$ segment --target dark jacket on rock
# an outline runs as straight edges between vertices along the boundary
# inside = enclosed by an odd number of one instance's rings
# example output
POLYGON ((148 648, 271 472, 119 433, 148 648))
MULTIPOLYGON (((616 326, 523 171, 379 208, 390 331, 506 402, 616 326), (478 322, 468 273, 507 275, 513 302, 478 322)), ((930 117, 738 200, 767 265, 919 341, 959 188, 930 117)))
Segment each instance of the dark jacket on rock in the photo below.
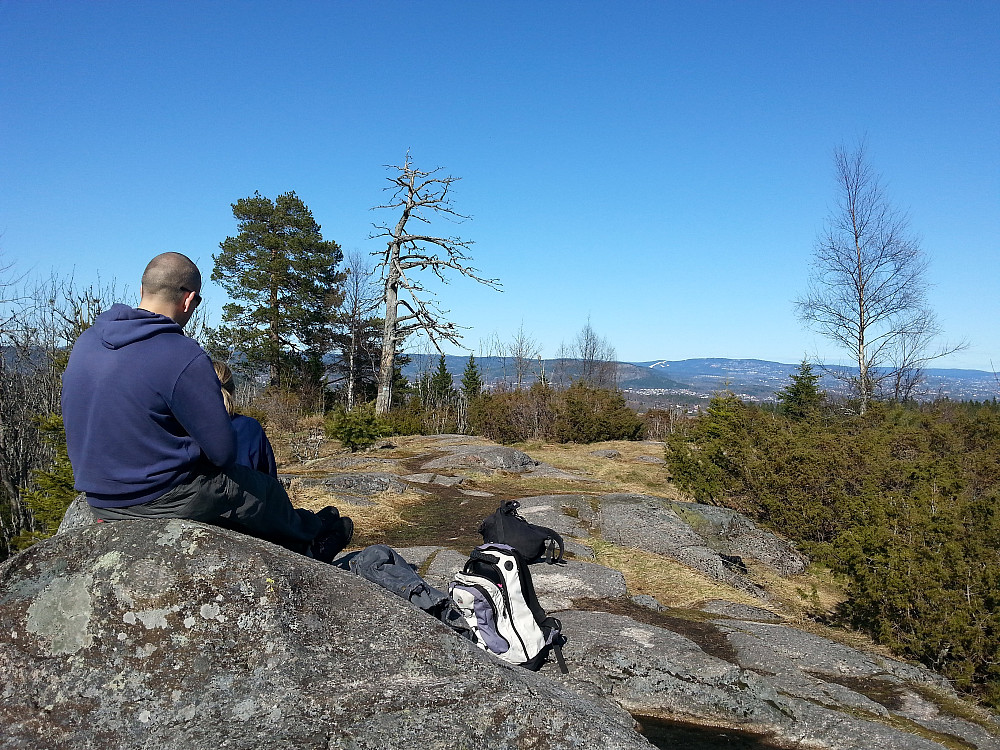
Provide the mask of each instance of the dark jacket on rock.
POLYGON ((74 471, 76 489, 87 493, 89 503, 98 507, 123 507, 148 502, 212 465, 226 469, 234 464, 236 455, 234 431, 222 399, 220 385, 208 355, 168 317, 116 303, 76 340, 63 380, 62 407, 69 455, 74 471))

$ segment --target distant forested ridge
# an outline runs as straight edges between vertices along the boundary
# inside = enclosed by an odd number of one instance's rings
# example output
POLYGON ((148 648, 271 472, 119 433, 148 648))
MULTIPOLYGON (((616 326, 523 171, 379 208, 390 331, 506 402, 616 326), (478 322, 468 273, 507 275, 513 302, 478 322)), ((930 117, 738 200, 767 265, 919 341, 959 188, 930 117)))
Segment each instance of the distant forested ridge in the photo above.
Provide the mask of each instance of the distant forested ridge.
MULTIPOLYGON (((787 364, 755 359, 698 358, 683 360, 654 360, 616 363, 619 388, 631 391, 659 391, 664 396, 686 396, 688 400, 708 400, 719 391, 730 390, 747 400, 767 402, 775 400, 774 393, 784 387, 799 365, 787 364)), ((929 368, 924 373, 924 383, 917 395, 923 401, 947 398, 954 400, 986 400, 1000 396, 1000 382, 994 373, 979 370, 929 368)), ((514 369, 511 358, 475 355, 487 386, 502 380, 514 369)), ((561 373, 573 374, 573 360, 541 359, 532 362, 532 378, 536 380, 544 373, 550 382, 561 373)), ((433 370, 438 361, 438 355, 413 354, 410 363, 402 369, 404 375, 414 382, 420 372, 433 370)), ((819 385, 830 394, 840 393, 842 382, 816 368, 820 376, 819 385)), ((452 373, 461 373, 468 356, 447 356, 446 365, 452 373)))

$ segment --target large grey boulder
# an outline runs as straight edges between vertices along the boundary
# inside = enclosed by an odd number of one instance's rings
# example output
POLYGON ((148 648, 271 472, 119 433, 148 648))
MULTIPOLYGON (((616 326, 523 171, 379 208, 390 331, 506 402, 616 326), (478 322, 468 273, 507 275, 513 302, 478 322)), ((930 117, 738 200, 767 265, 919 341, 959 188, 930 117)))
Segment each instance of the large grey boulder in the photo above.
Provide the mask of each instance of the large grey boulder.
POLYGON ((587 519, 593 517, 591 513, 586 513, 581 518, 580 507, 591 509, 591 498, 586 495, 545 495, 528 497, 519 499, 520 506, 517 512, 527 521, 553 529, 562 536, 586 538, 591 535, 590 525, 587 519))
POLYGON ((586 699, 537 674, 502 664, 430 617, 363 579, 235 532, 183 520, 105 523, 69 531, 33 547, 0 565, 0 722, 3 748, 182 748, 186 750, 298 748, 649 748, 626 713, 608 703, 586 699))
POLYGON ((808 558, 797 550, 787 541, 757 526, 747 517, 730 509, 696 503, 671 501, 670 506, 675 513, 689 524, 708 544, 729 554, 758 561, 768 566, 784 577, 802 574, 808 565, 808 558))
POLYGON ((682 635, 619 615, 597 612, 568 611, 559 614, 563 627, 572 636, 571 645, 565 651, 570 673, 563 678, 569 684, 585 683, 602 695, 612 695, 634 713, 692 719, 724 725, 739 722, 745 729, 768 728, 783 721, 792 713, 788 703, 767 681, 727 661, 707 654, 695 643, 682 635))
POLYGON ((65 513, 56 533, 64 533, 68 531, 99 522, 91 510, 84 493, 79 493, 70 504, 65 513))
POLYGON ((784 694, 828 706, 836 706, 877 716, 896 715, 938 733, 959 737, 978 748, 1000 748, 1000 740, 972 722, 948 714, 936 703, 925 698, 928 690, 953 698, 953 691, 945 678, 922 667, 863 651, 796 629, 759 622, 743 622, 729 619, 714 622, 734 648, 736 660, 743 666, 763 674, 784 694))
POLYGON ((729 564, 722 555, 727 553, 713 547, 673 510, 670 501, 650 496, 629 494, 611 494, 600 497, 600 511, 597 522, 603 538, 621 546, 633 547, 668 556, 716 580, 762 599, 769 598, 766 590, 729 564))

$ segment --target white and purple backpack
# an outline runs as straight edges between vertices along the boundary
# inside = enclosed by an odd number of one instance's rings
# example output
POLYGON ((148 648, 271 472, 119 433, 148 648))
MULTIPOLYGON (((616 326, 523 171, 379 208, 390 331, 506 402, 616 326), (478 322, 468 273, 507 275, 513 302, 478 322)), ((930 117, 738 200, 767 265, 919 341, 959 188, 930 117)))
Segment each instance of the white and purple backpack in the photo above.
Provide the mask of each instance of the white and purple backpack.
POLYGON ((456 574, 449 586, 449 593, 473 632, 480 647, 506 661, 536 671, 543 665, 550 650, 555 653, 561 672, 567 672, 561 649, 566 640, 558 619, 546 616, 537 599, 528 567, 519 553, 510 546, 501 544, 485 544, 474 549, 462 572, 456 574))

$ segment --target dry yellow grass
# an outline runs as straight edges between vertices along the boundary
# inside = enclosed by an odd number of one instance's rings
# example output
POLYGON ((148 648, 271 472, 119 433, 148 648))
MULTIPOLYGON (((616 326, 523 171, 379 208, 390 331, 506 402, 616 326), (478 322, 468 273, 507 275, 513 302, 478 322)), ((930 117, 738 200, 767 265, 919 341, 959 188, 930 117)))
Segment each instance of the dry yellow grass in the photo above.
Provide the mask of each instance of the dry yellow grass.
POLYGON ((667 557, 637 549, 621 547, 599 540, 591 540, 597 563, 620 571, 624 575, 629 594, 647 594, 654 597, 665 606, 684 608, 693 608, 706 601, 720 599, 755 606, 764 606, 761 600, 726 585, 709 580, 703 575, 667 557))
MULTIPOLYGON (((772 596, 769 600, 763 600, 725 584, 711 580, 699 572, 668 557, 638 549, 621 547, 602 540, 591 539, 586 542, 593 547, 598 564, 621 571, 630 594, 648 594, 665 606, 692 609, 708 601, 720 599, 739 604, 765 608, 792 621, 807 631, 831 637, 830 629, 815 621, 814 617, 831 612, 844 598, 843 587, 827 569, 815 565, 801 575, 784 579, 766 566, 749 561, 749 579, 758 584, 772 596)), ((835 639, 846 644, 877 651, 866 637, 851 631, 839 631, 835 639)))
POLYGON ((525 497, 531 495, 559 494, 570 493, 580 494, 597 493, 601 494, 616 491, 606 485, 592 482, 505 472, 498 472, 491 474, 481 472, 473 475, 473 481, 466 486, 490 492, 499 496, 525 497))
POLYGON ((626 441, 610 441, 591 444, 557 444, 534 442, 520 444, 515 447, 538 460, 558 468, 579 473, 602 482, 606 487, 599 488, 600 492, 625 492, 643 494, 652 494, 670 499, 686 499, 669 481, 669 475, 665 466, 637 461, 642 456, 663 457, 663 448, 660 444, 626 441), (599 450, 617 450, 621 455, 616 458, 600 458, 590 454, 599 450))
POLYGON ((406 508, 420 503, 425 500, 425 496, 410 492, 405 493, 387 492, 377 494, 368 498, 374 505, 360 505, 351 503, 349 499, 329 492, 319 487, 303 486, 301 482, 293 480, 289 489, 289 496, 295 506, 310 510, 317 511, 328 505, 335 505, 343 515, 351 517, 354 522, 356 531, 362 531, 364 538, 379 537, 408 525, 402 514, 406 508))

